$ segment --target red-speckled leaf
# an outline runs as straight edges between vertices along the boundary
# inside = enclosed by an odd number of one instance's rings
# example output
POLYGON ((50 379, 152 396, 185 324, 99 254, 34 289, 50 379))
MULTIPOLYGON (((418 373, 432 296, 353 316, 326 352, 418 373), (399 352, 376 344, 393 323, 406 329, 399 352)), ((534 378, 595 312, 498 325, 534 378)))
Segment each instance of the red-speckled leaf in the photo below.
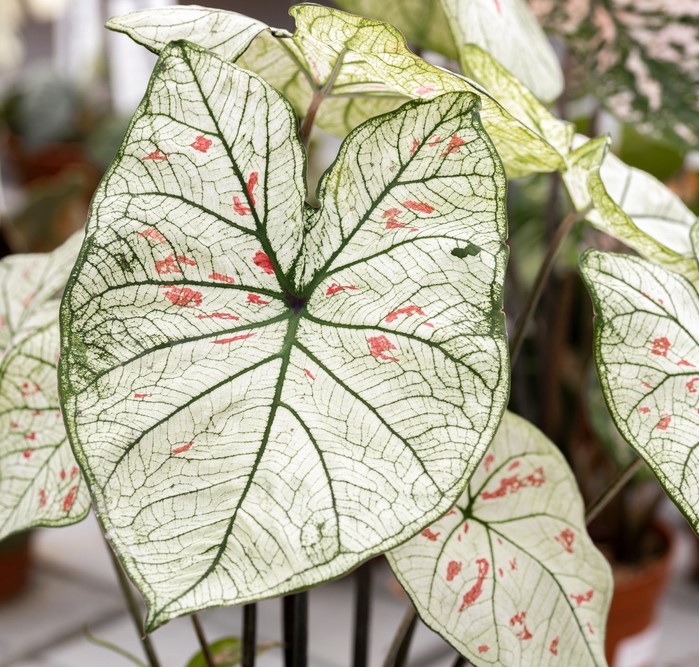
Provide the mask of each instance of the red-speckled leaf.
POLYGON ((337 160, 321 182, 318 210, 305 206, 304 155, 292 109, 276 91, 257 76, 183 42, 164 49, 149 88, 116 159, 95 197, 84 246, 63 304, 62 392, 69 432, 110 539, 149 605, 149 628, 196 609, 281 595, 332 578, 397 544, 448 509, 497 429, 508 394, 508 367, 501 297, 506 262, 505 181, 502 166, 478 119, 478 98, 468 93, 448 94, 428 102, 413 102, 361 126, 346 138, 337 160))
POLYGON ((478 667, 522 665, 580 667, 605 666, 604 637, 612 586, 611 570, 603 556, 594 546, 585 529, 583 503, 572 474, 559 450, 527 421, 507 412, 494 440, 456 505, 441 519, 386 555, 392 568, 424 621, 478 667))
POLYGON ((60 339, 58 322, 60 297, 81 243, 77 235, 51 254, 13 255, 0 263, 0 539, 14 532, 37 526, 59 526, 74 523, 84 518, 89 508, 89 497, 68 443, 59 407, 56 373, 60 339))
POLYGON ((599 378, 611 413, 620 432, 652 469, 669 495, 689 520, 695 531, 699 531, 699 295, 696 284, 677 274, 644 260, 624 255, 588 251, 581 259, 581 270, 595 306, 595 353, 599 378))

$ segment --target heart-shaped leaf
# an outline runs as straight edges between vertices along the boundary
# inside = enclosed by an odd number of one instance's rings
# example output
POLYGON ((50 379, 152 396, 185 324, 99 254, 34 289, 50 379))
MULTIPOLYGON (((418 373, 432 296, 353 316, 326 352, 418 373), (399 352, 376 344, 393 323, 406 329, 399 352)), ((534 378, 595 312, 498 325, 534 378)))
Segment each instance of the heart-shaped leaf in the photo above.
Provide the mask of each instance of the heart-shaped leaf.
POLYGON ((14 532, 37 526, 59 526, 74 523, 84 518, 89 508, 89 497, 68 443, 60 412, 56 378, 56 368, 60 340, 58 323, 60 298, 80 245, 80 239, 76 235, 53 253, 11 256, 0 262, 0 396, 0 539, 14 532))
POLYGON ((604 557, 597 551, 586 532, 582 500, 572 474, 559 450, 539 431, 523 419, 507 412, 494 440, 463 495, 446 515, 409 541, 387 554, 390 566, 410 596, 423 620, 477 666, 533 665, 604 666, 604 634, 612 587, 611 571, 604 557))
POLYGON ((588 250, 581 259, 581 270, 595 307, 595 353, 599 378, 611 413, 620 432, 652 469, 667 492, 697 531, 699 526, 699 296, 696 286, 682 276, 638 258, 588 250))
MULTIPOLYGON (((392 26, 317 5, 297 5, 290 10, 298 25, 293 37, 275 36, 268 31, 261 32, 237 61, 239 65, 259 74, 287 97, 300 116, 304 116, 315 94, 324 96, 315 123, 322 129, 343 136, 370 117, 392 110, 409 99, 429 99, 447 92, 474 92, 481 98, 481 116, 483 124, 494 142, 510 176, 514 177, 536 172, 555 171, 564 167, 563 156, 549 143, 548 135, 540 136, 527 119, 517 119, 481 87, 464 78, 429 64, 408 50, 402 35, 392 26)), ((194 38, 199 45, 225 57, 229 51, 218 49, 222 37, 217 33, 214 39, 199 31, 193 33, 188 24, 177 24, 161 17, 172 8, 162 8, 138 12, 138 21, 131 14, 110 20, 109 26, 128 34, 157 52, 169 41, 194 38)), ((504 89, 516 107, 521 85, 504 89)), ((238 26, 239 19, 220 18, 220 25, 238 26)), ((211 21, 210 10, 206 10, 201 20, 211 21)))
POLYGON ((87 474, 98 512, 125 567, 149 603, 149 628, 199 608, 276 596, 335 577, 404 540, 448 509, 495 433, 508 395, 508 366, 501 298, 506 258, 505 177, 499 160, 477 117, 478 98, 463 92, 414 103, 358 127, 345 141, 336 162, 320 183, 318 210, 305 206, 304 159, 292 110, 282 97, 260 78, 193 46, 177 43, 165 49, 123 145, 94 200, 86 240, 63 303, 62 393, 70 437, 87 474))
POLYGON ((568 157, 569 168, 563 177, 576 209, 583 210, 589 205, 594 206, 585 218, 597 228, 617 238, 644 256, 692 279, 699 278, 690 236, 690 231, 697 218, 678 197, 662 183, 646 172, 629 166, 607 151, 608 145, 607 139, 603 137, 589 141, 577 135, 575 143, 579 146, 568 157))
POLYGON ((545 26, 563 37, 578 60, 585 66, 592 93, 620 119, 633 124, 635 128, 664 138, 683 148, 696 146, 699 141, 699 50, 696 45, 699 39, 699 3, 693 0, 646 0, 639 2, 616 0, 588 0, 584 3, 577 0, 530 0, 530 4, 545 26))

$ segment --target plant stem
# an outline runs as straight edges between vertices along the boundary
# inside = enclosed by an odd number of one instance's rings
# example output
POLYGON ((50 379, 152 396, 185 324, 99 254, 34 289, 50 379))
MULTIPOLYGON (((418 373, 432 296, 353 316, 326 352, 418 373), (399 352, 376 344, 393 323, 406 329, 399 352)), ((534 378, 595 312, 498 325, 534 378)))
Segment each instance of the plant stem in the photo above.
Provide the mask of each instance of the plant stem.
POLYGON ((318 110, 321 104, 331 92, 341 68, 346 51, 344 48, 338 56, 337 60, 326 83, 322 88, 314 90, 313 96, 306 114, 301 124, 299 131, 300 139, 307 151, 309 144, 311 132, 318 110))
POLYGON ((410 644, 418 619, 415 609, 411 604, 407 610, 397 630, 390 648, 382 667, 397 667, 405 662, 410 644))
POLYGON ((643 460, 640 458, 636 458, 624 468, 617 478, 600 495, 590 506, 585 515, 586 525, 590 524, 608 504, 622 489, 643 465, 643 460))
POLYGON ((97 637, 92 634, 87 625, 83 625, 83 632, 87 640, 91 643, 109 650, 125 658, 139 667, 148 667, 135 656, 129 652, 115 644, 106 640, 97 637))
POLYGON ((207 667, 215 667, 215 663, 207 640, 204 633, 203 627, 197 614, 191 614, 191 619, 194 626, 195 632, 201 648, 207 667))
POLYGON ((371 604, 371 562, 368 562, 359 567, 355 574, 355 609, 354 632, 353 667, 367 667, 368 661, 368 650, 371 604))
POLYGON ((575 224, 586 216, 589 211, 589 207, 582 211, 569 213, 557 228, 538 273, 524 309, 519 319, 511 347, 511 365, 515 364, 521 350, 527 326, 532 317, 538 303, 539 299, 554 265, 554 262, 563 242, 575 224))
POLYGON ((285 645, 284 656, 285 667, 306 667, 307 663, 308 617, 308 592, 303 592, 288 596, 283 599, 284 621, 284 639, 285 645))
POLYGON ((138 603, 134 595, 129 582, 122 568, 120 563, 107 541, 107 549, 115 569, 120 587, 124 596, 129 613, 135 625, 150 667, 160 667, 160 663, 158 659, 153 646, 147 633, 143 632, 143 621, 138 603))
POLYGON ((243 611, 243 630, 242 667, 254 667, 256 654, 256 604, 252 603, 244 606, 243 611))

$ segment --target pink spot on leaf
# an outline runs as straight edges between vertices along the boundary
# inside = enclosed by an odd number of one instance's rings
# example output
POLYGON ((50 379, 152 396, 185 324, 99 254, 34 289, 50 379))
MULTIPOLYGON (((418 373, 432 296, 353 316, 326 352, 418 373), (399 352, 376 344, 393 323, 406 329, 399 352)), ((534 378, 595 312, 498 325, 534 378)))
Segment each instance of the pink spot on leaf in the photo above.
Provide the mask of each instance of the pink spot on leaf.
POLYGON ((510 560, 510 567, 511 571, 515 571, 518 569, 518 565, 517 560, 516 558, 510 560))
POLYGON ((694 368, 695 368, 695 365, 685 359, 681 359, 677 364, 679 366, 694 368))
POLYGON ((502 15, 502 7, 500 1, 501 0, 494 0, 495 7, 498 14, 502 15))
POLYGON ((250 333, 246 334, 243 334, 227 338, 212 341, 212 344, 222 345, 242 340, 245 340, 255 336, 255 333, 250 333))
POLYGON ((60 472, 60 478, 63 482, 66 479, 67 475, 66 471, 63 468, 60 472))
POLYGON ((410 150, 410 156, 414 156, 418 149, 420 145, 420 140, 416 139, 413 139, 410 150))
POLYGON ((450 582, 461 572, 462 566, 462 562, 458 562, 453 560, 448 563, 447 569, 446 580, 450 582))
POLYGON ((501 567, 499 568, 498 569, 498 574, 501 578, 504 577, 504 571, 501 567))
POLYGON ((656 427, 657 431, 658 430, 666 431, 669 426, 671 422, 672 417, 670 415, 664 414, 661 418, 659 422, 656 427))
POLYGON ((595 632, 593 627, 589 621, 587 624, 587 627, 589 634, 594 635, 595 635, 595 632))
POLYGON ((38 493, 40 505, 42 508, 46 507, 48 499, 47 493, 46 493, 45 489, 40 489, 38 493))
POLYGON ((382 216, 386 221, 385 229, 389 230, 392 229, 408 229, 413 232, 419 231, 416 227, 411 227, 406 223, 400 221, 397 217, 400 213, 400 210, 396 208, 390 208, 383 213, 382 216))
POLYGON ((146 156, 142 157, 142 161, 166 161, 170 154, 171 153, 163 154, 160 149, 156 149, 156 150, 146 156))
POLYGON ((447 157, 447 156, 458 152, 460 148, 466 144, 466 141, 457 135, 453 134, 446 148, 442 154, 442 157, 447 157))
POLYGON ((241 216, 247 215, 247 214, 251 213, 251 209, 247 206, 243 204, 239 196, 233 196, 233 208, 235 213, 241 216))
POLYGON ((558 654, 558 645, 560 640, 560 636, 556 636, 551 642, 548 650, 552 655, 557 656, 558 654))
POLYGON ((432 147, 436 147, 442 140, 441 136, 438 136, 434 135, 429 138, 428 142, 428 146, 432 147))
POLYGON ((515 634, 519 639, 524 641, 532 638, 533 636, 525 624, 526 612, 522 611, 515 615, 510 619, 509 623, 511 627, 522 626, 522 629, 515 634))
POLYGON ((221 312, 215 312, 211 314, 202 314, 198 315, 198 319, 214 319, 231 321, 235 321, 240 319, 239 317, 231 313, 221 312))
POLYGON ((415 94, 420 97, 423 97, 430 94, 435 92, 435 87, 431 84, 422 84, 415 92, 415 94))
POLYGON ((487 653, 490 649, 491 648, 487 645, 483 644, 477 647, 478 653, 481 654, 487 653))
POLYGON ((21 392, 24 397, 27 397, 35 395, 41 392, 40 386, 36 382, 30 381, 24 381, 21 386, 21 392))
POLYGON ((495 459, 495 457, 492 453, 488 453, 485 458, 484 461, 484 468, 486 472, 489 472, 491 466, 495 459))
POLYGON ((188 257, 180 255, 176 256, 172 254, 163 259, 156 261, 155 264, 156 271, 161 275, 173 273, 181 274, 182 270, 179 264, 183 264, 189 266, 196 266, 196 262, 188 257))
POLYGON ((421 533, 421 535, 430 541, 437 541, 441 533, 435 533, 429 528, 425 528, 421 533))
POLYGON ((200 135, 195 138, 195 140, 190 146, 199 152, 206 153, 213 144, 212 140, 209 139, 201 135, 200 135))
POLYGON ((650 412, 650 408, 646 406, 643 406, 638 408, 638 410, 640 414, 647 414, 650 412))
POLYGON ((559 543, 563 548, 565 552, 572 554, 573 552, 573 545, 575 538, 575 534, 570 528, 566 528, 558 535, 554 537, 555 541, 559 543))
POLYGON ((512 462, 508 467, 507 470, 510 471, 511 471, 517 468, 521 465, 521 462, 517 460, 517 461, 512 462))
POLYGON ((307 377, 312 380, 315 380, 315 377, 310 370, 304 368, 304 371, 307 377))
POLYGON ((671 346, 670 340, 666 337, 658 337, 652 341, 651 353, 655 355, 660 356, 667 357, 667 354, 671 346))
POLYGON ((163 288, 165 289, 165 297, 174 305, 182 307, 196 307, 201 306, 202 300, 202 293, 186 287, 180 287, 168 286, 163 288))
POLYGON ((414 305, 409 305, 404 307, 396 309, 387 315, 385 319, 386 322, 394 322, 400 315, 404 315, 407 317, 414 315, 418 315, 426 318, 425 312, 419 307, 414 305))
POLYGON ((152 395, 154 394, 147 393, 133 393, 133 398, 140 400, 154 396, 152 395))
POLYGON ((376 358, 385 361, 399 362, 398 358, 384 354, 387 352, 397 348, 383 335, 379 336, 367 338, 367 341, 369 346, 370 354, 376 358))
POLYGON ((25 459, 29 459, 32 455, 32 453, 33 453, 31 449, 25 449, 22 454, 25 459))
POLYGON ((570 598, 575 602, 578 607, 585 602, 591 601, 594 596, 594 589, 590 589, 582 594, 570 594, 570 598))
POLYGON ((251 172, 246 185, 246 189, 249 199, 253 206, 256 205, 256 200, 254 194, 254 190, 258 182, 259 173, 255 171, 251 172))
POLYGON ((406 200, 403 204, 405 207, 413 211, 426 214, 430 214, 434 212, 434 208, 428 204, 411 200, 406 200))
POLYGON ((171 455, 175 456, 188 451, 194 444, 194 440, 184 444, 171 450, 171 455))
POLYGON ((253 258, 253 263, 261 269, 267 274, 272 275, 274 274, 274 269, 271 261, 268 255, 261 250, 258 250, 253 258))
POLYGON ((341 285, 337 283, 332 283, 325 292, 326 296, 332 296, 340 292, 347 290, 355 291, 359 288, 354 285, 341 285))
POLYGON ((463 612, 467 607, 473 604, 478 600, 482 593, 483 583, 489 571, 489 564, 487 560, 482 558, 475 560, 478 567, 477 579, 475 583, 464 595, 458 612, 463 612))
POLYGON ((73 506, 77 493, 78 489, 78 485, 72 485, 69 490, 63 501, 62 507, 64 512, 69 512, 73 506))
POLYGON ((209 274, 208 279, 218 282, 222 282, 228 284, 235 284, 235 279, 230 276, 216 272, 209 274))
POLYGON ((154 243, 162 244, 166 242, 165 238, 159 231, 152 227, 149 228, 143 231, 137 232, 137 235, 142 237, 154 243))
POLYGON ((500 498, 514 494, 525 488, 537 488, 541 486, 545 483, 545 477, 543 467, 538 467, 534 472, 524 477, 517 475, 507 476, 500 479, 498 488, 493 491, 485 491, 481 493, 481 499, 486 500, 490 500, 500 498))
POLYGON ((687 391, 690 393, 697 393, 697 383, 699 383, 699 377, 695 377, 690 380, 686 385, 687 391))
POLYGON ((263 300, 258 294, 250 293, 247 296, 247 303, 257 305, 269 305, 270 301, 263 300))
POLYGON ((14 421, 10 423, 10 428, 14 430, 19 429, 20 427, 19 423, 14 421))
POLYGON ((26 438, 24 439, 31 441, 35 441, 37 436, 36 437, 36 433, 32 431, 33 432, 26 433, 24 437, 26 438))

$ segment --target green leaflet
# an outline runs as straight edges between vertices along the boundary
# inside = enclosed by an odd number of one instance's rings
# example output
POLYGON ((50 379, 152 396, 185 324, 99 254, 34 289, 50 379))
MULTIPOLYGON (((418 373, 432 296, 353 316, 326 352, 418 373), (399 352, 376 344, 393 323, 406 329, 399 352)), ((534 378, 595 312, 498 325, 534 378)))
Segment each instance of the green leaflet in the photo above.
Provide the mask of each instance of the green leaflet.
MULTIPOLYGON (((338 6, 354 13, 388 22, 399 28, 411 43, 455 59, 459 58, 462 67, 468 64, 463 58, 463 46, 469 44, 481 47, 510 71, 541 99, 552 102, 563 90, 563 75, 557 58, 546 37, 523 0, 434 0, 430 2, 395 0, 337 0, 338 6)), ((467 66, 463 72, 470 76, 467 66)))
MULTIPOLYGON (((392 26, 317 5, 297 5, 290 10, 298 25, 293 37, 276 37, 268 31, 262 31, 236 63, 258 73, 288 98, 300 116, 305 115, 315 91, 323 90, 334 71, 334 80, 320 109, 316 124, 326 131, 343 136, 368 118, 394 109, 409 99, 428 99, 449 92, 475 92, 481 99, 481 118, 511 177, 563 169, 564 161, 560 153, 535 131, 526 126, 528 122, 516 119, 495 99, 471 81, 425 62, 407 49, 403 36, 392 26)), ((170 7, 139 12, 138 22, 129 15, 110 20, 109 27, 118 28, 158 52, 168 35, 170 40, 197 38, 196 43, 225 57, 227 52, 219 52, 220 36, 210 40, 205 33, 194 33, 185 25, 165 23, 161 17, 170 7), (160 29, 157 40, 151 39, 156 28, 160 29)), ((513 96, 520 95, 520 88, 513 86, 509 91, 513 96)), ((206 10, 205 16, 209 21, 211 10, 206 10)))
POLYGON ((603 137, 582 143, 585 137, 576 137, 577 148, 568 157, 569 169, 562 176, 577 210, 583 210, 592 203, 593 208, 585 217, 597 228, 615 237, 647 258, 694 280, 699 279, 699 273, 693 253, 690 231, 697 218, 677 196, 663 184, 648 173, 628 166, 607 150, 607 139, 603 137))
POLYGON ((59 347, 58 319, 60 298, 80 245, 77 234, 53 253, 12 256, 0 261, 0 284, 2 291, 0 312, 0 539, 14 532, 37 526, 58 526, 72 524, 84 518, 89 508, 89 498, 67 440, 61 416, 56 388, 56 366, 59 347))
POLYGON ((620 432, 652 469, 669 495, 688 519, 696 532, 699 527, 699 460, 697 456, 699 424, 699 296, 696 283, 692 284, 684 277, 644 260, 629 256, 587 251, 580 260, 582 273, 595 306, 595 351, 598 373, 608 406, 620 432))
POLYGON ((604 635, 612 588, 611 570, 604 557, 599 553, 586 533, 582 501, 573 475, 559 451, 545 436, 528 422, 507 412, 494 440, 457 504, 444 516, 410 540, 386 554, 393 571, 410 596, 423 620, 476 666, 525 665, 605 666, 604 635))
POLYGON ((685 149, 696 146, 699 141, 699 51, 696 47, 699 36, 699 4, 694 0, 646 0, 639 2, 628 0, 588 0, 585 4, 574 0, 530 0, 530 4, 545 26, 563 37, 578 60, 585 66, 592 93, 621 120, 634 124, 637 129, 663 138, 685 149))
POLYGON ((318 210, 305 206, 304 157, 291 107, 264 80, 191 45, 177 42, 164 50, 119 154, 94 199, 86 240, 62 304, 61 388, 70 437, 86 473, 100 518, 126 569, 149 603, 148 628, 197 609, 281 595, 341 575, 367 558, 401 542, 448 509, 496 431, 508 394, 508 366, 501 298, 506 258, 505 179, 502 167, 478 119, 476 96, 459 93, 407 105, 358 127, 345 141, 336 162, 321 181, 318 210), (452 251, 474 245, 482 249, 475 256, 457 257, 452 251))

